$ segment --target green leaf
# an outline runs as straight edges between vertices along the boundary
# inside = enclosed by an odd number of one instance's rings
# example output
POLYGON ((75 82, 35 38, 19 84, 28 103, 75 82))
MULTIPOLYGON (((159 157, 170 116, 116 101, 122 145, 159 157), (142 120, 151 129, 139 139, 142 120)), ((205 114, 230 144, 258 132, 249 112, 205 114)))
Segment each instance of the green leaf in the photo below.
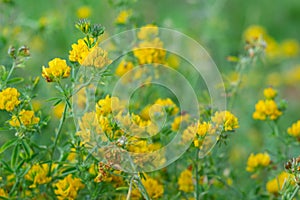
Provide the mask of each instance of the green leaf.
POLYGON ((55 106, 62 102, 62 99, 60 99, 54 103, 53 102, 53 106, 55 106))
POLYGON ((46 100, 46 102, 55 101, 62 98, 57 97, 52 97, 54 98, 50 98, 46 100))
POLYGON ((0 162, 5 170, 9 171, 9 172, 13 173, 13 170, 11 168, 5 161, 1 160, 0 162))
POLYGON ((20 148, 18 143, 14 148, 12 155, 11 162, 11 167, 14 168, 17 162, 20 151, 20 148))
POLYGON ((26 154, 26 158, 30 158, 31 154, 31 149, 28 143, 24 140, 22 140, 22 145, 24 150, 26 154))
POLYGON ((0 150, 0 154, 4 152, 4 151, 12 146, 16 143, 18 139, 12 139, 14 140, 10 140, 6 142, 6 143, 1 146, 0 150))
POLYGON ((148 194, 143 184, 142 183, 140 178, 135 179, 137 180, 137 186, 139 190, 142 194, 145 199, 147 200, 151 200, 151 199, 148 194))
POLYGON ((61 175, 64 176, 68 175, 69 174, 74 173, 79 170, 75 167, 70 167, 68 168, 67 169, 63 171, 61 175))
POLYGON ((12 83, 16 84, 20 83, 24 81, 24 79, 20 77, 15 77, 17 78, 13 78, 7 81, 7 84, 12 84, 12 83))

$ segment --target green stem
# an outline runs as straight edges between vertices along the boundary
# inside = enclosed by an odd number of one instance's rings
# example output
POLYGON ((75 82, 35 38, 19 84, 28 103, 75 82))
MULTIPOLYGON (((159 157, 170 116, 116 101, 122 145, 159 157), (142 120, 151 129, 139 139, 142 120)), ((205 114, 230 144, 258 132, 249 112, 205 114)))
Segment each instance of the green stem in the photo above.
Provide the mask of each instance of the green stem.
POLYGON ((198 157, 199 152, 199 148, 197 148, 195 160, 197 161, 194 163, 195 173, 195 181, 196 179, 195 184, 195 198, 196 200, 200 199, 199 196, 199 186, 198 184, 199 180, 198 173, 198 163, 199 155, 198 157))
POLYGON ((12 74, 16 66, 16 62, 14 61, 10 70, 7 76, 5 82, 4 80, 4 85, 5 87, 7 83, 10 78, 10 77, 12 74))
POLYGON ((297 194, 300 188, 299 184, 298 186, 297 184, 296 187, 292 195, 289 199, 289 200, 293 200, 294 198, 297 194))
POLYGON ((127 195, 126 200, 130 200, 130 198, 132 190, 132 186, 134 178, 134 176, 132 176, 130 180, 130 183, 127 195))

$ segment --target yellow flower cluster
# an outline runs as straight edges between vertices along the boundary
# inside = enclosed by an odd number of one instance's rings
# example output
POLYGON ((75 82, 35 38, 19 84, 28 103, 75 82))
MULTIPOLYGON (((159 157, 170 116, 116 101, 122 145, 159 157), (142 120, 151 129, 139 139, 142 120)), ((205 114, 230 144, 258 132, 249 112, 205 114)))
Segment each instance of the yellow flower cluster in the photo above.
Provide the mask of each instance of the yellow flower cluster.
POLYGON ((188 114, 183 114, 185 115, 182 115, 175 117, 173 123, 171 125, 171 129, 172 131, 176 131, 179 130, 180 126, 183 122, 188 122, 188 121, 190 117, 188 114))
POLYGON ((80 64, 84 65, 82 66, 91 67, 102 68, 108 65, 112 62, 108 57, 108 52, 97 46, 94 46, 94 47, 90 49, 89 53, 84 57, 80 64))
POLYGON ((299 53, 299 49, 300 49, 298 41, 297 41, 293 39, 289 39, 285 40, 281 43, 280 44, 275 41, 267 32, 263 27, 256 25, 252 25, 247 28, 244 32, 244 39, 249 42, 252 43, 258 40, 258 39, 262 39, 267 43, 266 52, 269 58, 284 57, 294 57, 298 55, 299 53))
POLYGON ((166 52, 163 48, 163 42, 157 37, 158 35, 158 27, 153 25, 147 25, 143 27, 142 27, 138 33, 138 37, 141 41, 137 47, 133 49, 133 53, 134 55, 138 60, 139 64, 162 64, 166 62, 165 58, 166 56, 166 52))
POLYGON ((21 103, 22 102, 18 99, 20 95, 20 93, 16 90, 18 89, 12 88, 7 88, 0 92, 0 110, 5 110, 9 112, 15 110, 13 109, 21 103))
POLYGON ((216 124, 218 126, 223 126, 223 130, 226 131, 232 131, 237 128, 239 127, 238 118, 231 113, 232 112, 226 111, 220 111, 222 112, 217 111, 212 118, 212 122, 216 124))
POLYGON ((253 154, 253 153, 248 157, 247 166, 246 170, 249 172, 253 172, 260 167, 264 167, 268 166, 271 162, 271 161, 270 157, 268 153, 263 153, 253 154))
POLYGON ((293 184, 292 176, 293 177, 294 176, 286 172, 281 172, 277 177, 267 182, 266 187, 267 191, 272 194, 277 195, 283 188, 284 184, 289 184, 289 183, 293 184))
POLYGON ((120 101, 119 98, 115 97, 110 97, 110 95, 105 95, 107 96, 103 99, 100 99, 97 104, 96 107, 96 111, 97 115, 102 116, 106 116, 114 111, 118 111, 122 109, 122 106, 120 101))
POLYGON ((153 199, 157 199, 163 196, 164 190, 164 189, 163 185, 158 182, 157 180, 147 176, 145 180, 144 178, 142 181, 142 185, 143 184, 146 190, 149 195, 149 197, 153 199))
POLYGON ((26 110, 22 109, 18 115, 19 116, 12 116, 11 120, 9 122, 10 125, 14 127, 20 127, 20 123, 25 126, 30 126, 36 124, 40 121, 40 119, 39 117, 35 117, 34 112, 35 111, 26 110))
POLYGON ((8 193, 2 188, 0 188, 0 197, 8 198, 8 193))
POLYGON ((185 192, 190 192, 194 191, 194 186, 193 182, 192 171, 188 169, 187 169, 183 171, 182 171, 178 179, 179 190, 185 192))
MULTIPOLYGON (((76 42, 78 43, 72 44, 72 49, 73 50, 69 51, 69 60, 73 62, 77 62, 82 65, 85 59, 90 52, 90 50, 85 41, 85 37, 84 39, 80 39, 76 42)), ((91 42, 93 42, 92 40, 91 38, 91 42)))
POLYGON ((121 77, 122 76, 134 68, 134 66, 132 62, 128 62, 124 60, 122 60, 116 69, 115 73, 116 75, 121 77))
POLYGON ((300 141, 300 120, 299 120, 293 124, 292 125, 292 126, 287 129, 287 133, 292 136, 298 138, 300 141))
POLYGON ((154 104, 157 104, 163 106, 168 114, 173 115, 177 114, 179 111, 179 109, 175 103, 169 98, 163 99, 160 98, 156 100, 154 104))
POLYGON ((78 191, 79 190, 84 188, 84 185, 79 178, 72 178, 72 175, 70 174, 63 179, 58 181, 55 185, 56 188, 55 191, 54 191, 57 196, 58 200, 72 199, 76 199, 78 191))
POLYGON ((51 181, 51 177, 48 177, 49 168, 48 164, 44 163, 45 164, 36 164, 32 166, 30 170, 29 170, 25 176, 25 179, 33 182, 32 185, 28 186, 31 188, 35 188, 40 184, 45 184, 51 181))
POLYGON ((81 7, 77 9, 76 13, 77 17, 81 19, 88 18, 91 14, 92 12, 90 7, 88 6, 81 6, 81 7))
POLYGON ((255 106, 255 111, 253 114, 253 118, 259 120, 267 120, 265 119, 275 120, 282 115, 282 113, 278 108, 276 102, 273 100, 260 100, 255 106))
POLYGON ((122 10, 117 17, 115 21, 115 23, 120 24, 126 24, 130 18, 132 14, 132 10, 122 10))
POLYGON ((264 90, 263 92, 266 99, 274 99, 277 95, 277 91, 272 88, 273 87, 269 87, 265 89, 264 90))
POLYGON ((70 74, 71 68, 67 65, 66 60, 64 60, 59 58, 55 58, 48 63, 49 67, 45 69, 44 65, 42 71, 42 75, 46 80, 47 82, 51 82, 56 81, 62 78, 66 78, 70 76, 70 74))

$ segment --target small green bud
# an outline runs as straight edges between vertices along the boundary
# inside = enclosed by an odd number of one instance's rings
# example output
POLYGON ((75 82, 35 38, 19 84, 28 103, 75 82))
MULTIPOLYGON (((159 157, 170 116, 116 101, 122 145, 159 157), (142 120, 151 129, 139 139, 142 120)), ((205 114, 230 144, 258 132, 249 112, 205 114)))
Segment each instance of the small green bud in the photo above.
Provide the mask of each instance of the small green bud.
POLYGON ((80 19, 75 25, 75 27, 81 31, 85 34, 88 34, 90 32, 91 28, 90 21, 86 19, 80 19))
POLYGON ((8 52, 9 56, 10 56, 15 59, 16 57, 16 51, 15 47, 11 46, 10 46, 8 50, 8 52))
POLYGON ((96 38, 104 33, 105 27, 100 24, 94 24, 92 27, 91 31, 91 35, 96 38))
POLYGON ((30 52, 28 47, 24 45, 25 46, 21 46, 18 50, 18 56, 27 57, 31 56, 30 55, 30 52))

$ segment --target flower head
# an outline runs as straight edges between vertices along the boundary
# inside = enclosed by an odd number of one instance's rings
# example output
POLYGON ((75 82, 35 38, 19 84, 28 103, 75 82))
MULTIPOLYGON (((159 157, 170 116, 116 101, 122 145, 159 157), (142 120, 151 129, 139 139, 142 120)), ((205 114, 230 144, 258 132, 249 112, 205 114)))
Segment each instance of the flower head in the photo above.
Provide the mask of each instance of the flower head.
POLYGON ((45 163, 43 164, 34 164, 31 168, 27 173, 25 176, 25 179, 33 182, 32 185, 28 186, 31 188, 35 188, 40 184, 45 184, 51 181, 51 177, 48 177, 49 167, 49 165, 45 163))
POLYGON ((212 122, 213 122, 220 126, 223 126, 224 131, 232 131, 237 128, 239 127, 238 120, 238 118, 232 114, 232 113, 228 111, 224 111, 220 112, 217 111, 212 118, 212 122))
POLYGON ((299 139, 300 141, 300 120, 298 120, 298 121, 291 125, 292 126, 288 128, 287 131, 288 134, 299 139))
POLYGON ((277 95, 277 91, 272 88, 273 87, 269 87, 263 90, 265 91, 263 92, 266 99, 274 99, 277 95))
POLYGON ((56 81, 62 78, 66 78, 70 76, 70 74, 71 68, 67 65, 66 60, 61 59, 59 58, 55 58, 48 63, 49 67, 45 69, 44 65, 42 71, 42 75, 46 80, 47 82, 51 82, 56 81))
POLYGON ((71 199, 76 199, 78 192, 80 189, 84 188, 84 185, 79 178, 73 178, 71 174, 68 174, 64 179, 60 180, 54 185, 56 188, 54 191, 54 192, 57 196, 58 200, 71 199))
POLYGON ((22 102, 19 99, 20 93, 16 90, 18 89, 12 88, 7 88, 0 92, 0 110, 13 111, 15 107, 19 105, 22 102))
POLYGON ((246 170, 249 172, 254 172, 256 169, 260 167, 264 167, 268 166, 271 162, 271 160, 269 154, 265 153, 259 153, 255 155, 253 154, 252 154, 248 157, 247 166, 246 170))
POLYGON ((259 120, 267 120, 265 119, 276 120, 280 115, 281 117, 282 113, 278 108, 276 102, 273 100, 260 100, 255 106, 255 111, 253 114, 253 118, 259 120))
POLYGON ((40 119, 39 117, 35 117, 34 112, 35 111, 26 110, 22 109, 18 115, 19 116, 12 116, 11 120, 9 122, 11 126, 15 127, 19 127, 20 125, 20 123, 25 126, 30 126, 38 123, 40 119))
POLYGON ((194 191, 194 187, 192 175, 192 171, 189 169, 185 169, 187 170, 182 171, 178 179, 179 190, 186 192, 190 192, 194 191))
POLYGON ((117 24, 126 24, 131 16, 132 14, 132 10, 122 10, 117 17, 115 21, 117 24))
POLYGON ((90 16, 92 12, 91 8, 88 6, 83 6, 79 8, 78 8, 76 12, 77 17, 81 19, 90 17, 90 16))
POLYGON ((292 177, 292 175, 286 172, 281 172, 277 177, 267 182, 266 187, 266 188, 268 192, 273 194, 276 195, 283 189, 284 184, 291 183, 289 184, 293 184, 292 177))

